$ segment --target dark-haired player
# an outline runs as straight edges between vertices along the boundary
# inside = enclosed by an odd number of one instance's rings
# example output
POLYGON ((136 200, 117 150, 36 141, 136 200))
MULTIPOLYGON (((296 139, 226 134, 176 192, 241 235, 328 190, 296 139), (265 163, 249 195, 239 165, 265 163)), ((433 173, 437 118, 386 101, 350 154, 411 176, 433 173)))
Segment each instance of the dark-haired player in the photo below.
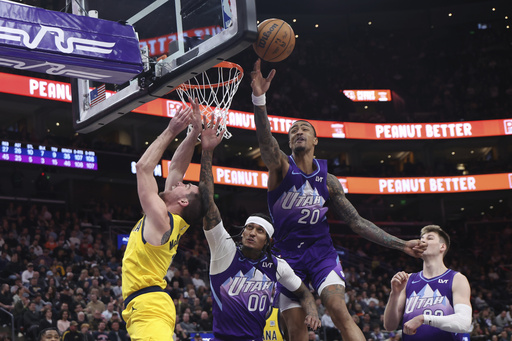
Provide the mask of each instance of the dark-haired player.
MULTIPOLYGON (((315 159, 315 148, 318 142, 314 128, 309 122, 302 120, 294 122, 288 133, 290 147, 292 154, 288 156, 280 150, 278 142, 272 135, 266 109, 265 95, 275 74, 273 69, 267 78, 262 77, 259 59, 251 72, 256 131, 263 161, 269 170, 268 185, 268 203, 276 231, 275 242, 283 257, 303 281, 310 283, 320 296, 323 304, 330 313, 334 323, 341 332, 344 340, 365 340, 364 335, 354 322, 347 309, 344 296, 345 292, 344 274, 331 238, 326 214, 329 206, 334 214, 349 225, 352 230, 367 239, 384 246, 400 250, 418 258, 427 246, 419 240, 404 241, 385 232, 374 224, 360 216, 354 207, 348 200, 338 179, 327 171, 327 161, 315 159)), ((288 290, 277 285, 281 292, 279 304, 291 340, 308 340, 308 332, 302 323, 305 313, 288 290)))
POLYGON ((274 229, 269 217, 262 214, 253 214, 247 220, 241 235, 242 242, 237 246, 224 228, 219 211, 214 201, 214 191, 212 169, 212 157, 214 148, 221 142, 222 134, 216 135, 218 124, 210 124, 211 128, 203 131, 201 138, 202 148, 200 188, 207 211, 204 220, 204 231, 211 250, 210 278, 213 302, 213 326, 214 340, 248 340, 261 341, 267 315, 272 307, 276 281, 278 281, 297 296, 306 314, 303 323, 313 329, 318 329, 320 322, 314 299, 311 293, 285 261, 270 254, 270 244, 274 229))

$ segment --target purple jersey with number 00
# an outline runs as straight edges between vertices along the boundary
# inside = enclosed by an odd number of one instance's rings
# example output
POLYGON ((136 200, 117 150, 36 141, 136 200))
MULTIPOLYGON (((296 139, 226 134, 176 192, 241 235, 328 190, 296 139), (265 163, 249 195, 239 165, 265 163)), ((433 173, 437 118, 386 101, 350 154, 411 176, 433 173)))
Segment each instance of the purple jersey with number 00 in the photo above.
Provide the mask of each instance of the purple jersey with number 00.
POLYGON ((297 250, 297 246, 307 247, 322 238, 330 238, 329 227, 326 215, 328 208, 326 204, 329 199, 327 184, 327 161, 314 159, 315 170, 310 174, 303 173, 297 166, 292 156, 288 156, 290 166, 284 179, 276 189, 268 192, 268 205, 274 224, 275 231, 274 238, 276 247, 285 255, 287 251, 297 250))
MULTIPOLYGON (((436 277, 428 279, 423 276, 423 272, 415 273, 411 274, 406 286, 406 303, 403 318, 404 323, 421 314, 429 314, 438 316, 442 316, 454 314, 452 291, 453 278, 457 272, 449 268, 446 272, 436 277)), ((431 341, 429 340, 442 341, 469 340, 469 334, 447 332, 435 327, 427 325, 422 325, 417 330, 416 334, 412 335, 403 334, 403 341, 431 341)))
POLYGON ((213 301, 212 314, 214 318, 213 322, 214 340, 238 340, 242 341, 251 340, 262 340, 262 332, 266 322, 266 318, 272 307, 275 285, 277 278, 276 273, 277 259, 269 260, 266 256, 256 261, 244 257, 241 251, 238 249, 228 269, 218 274, 210 275, 213 301))

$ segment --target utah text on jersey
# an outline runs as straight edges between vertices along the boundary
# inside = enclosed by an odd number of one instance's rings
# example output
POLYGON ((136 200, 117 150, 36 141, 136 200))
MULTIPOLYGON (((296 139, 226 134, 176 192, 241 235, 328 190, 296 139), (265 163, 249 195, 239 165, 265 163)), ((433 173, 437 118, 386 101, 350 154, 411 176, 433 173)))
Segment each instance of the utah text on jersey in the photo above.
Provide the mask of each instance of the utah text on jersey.
POLYGON ((407 298, 406 302, 405 313, 410 313, 415 310, 421 310, 428 311, 434 315, 443 315, 446 308, 451 306, 449 299, 445 296, 440 294, 439 290, 433 291, 429 284, 427 284, 417 293, 413 292, 411 296, 407 298))

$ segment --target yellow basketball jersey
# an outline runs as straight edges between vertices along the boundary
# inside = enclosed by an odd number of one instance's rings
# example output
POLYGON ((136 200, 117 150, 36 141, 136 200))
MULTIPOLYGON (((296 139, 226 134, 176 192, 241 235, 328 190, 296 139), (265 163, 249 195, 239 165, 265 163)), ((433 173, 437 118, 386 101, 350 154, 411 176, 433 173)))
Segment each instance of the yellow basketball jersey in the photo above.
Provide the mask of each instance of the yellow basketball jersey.
POLYGON ((122 262, 122 288, 123 298, 125 299, 131 294, 141 289, 151 286, 158 286, 165 290, 166 284, 164 278, 171 262, 177 251, 178 244, 181 237, 187 230, 189 226, 180 216, 169 213, 171 234, 169 239, 165 244, 158 246, 151 245, 143 239, 143 233, 146 216, 142 217, 131 231, 122 262))
POLYGON ((274 307, 271 314, 266 321, 266 325, 265 325, 263 337, 263 341, 283 341, 283 337, 279 326, 279 309, 274 307))

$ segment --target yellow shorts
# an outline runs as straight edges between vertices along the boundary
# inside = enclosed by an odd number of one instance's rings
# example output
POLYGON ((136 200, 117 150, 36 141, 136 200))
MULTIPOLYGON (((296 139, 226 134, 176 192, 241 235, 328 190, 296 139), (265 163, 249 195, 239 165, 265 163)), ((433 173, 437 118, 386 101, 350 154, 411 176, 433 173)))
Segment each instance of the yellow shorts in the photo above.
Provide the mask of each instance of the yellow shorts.
POLYGON ((167 341, 171 340, 174 333, 176 314, 174 303, 168 294, 164 292, 150 292, 138 296, 131 300, 128 305, 122 313, 122 316, 127 325, 127 329, 132 341, 143 340, 150 340, 167 341))

